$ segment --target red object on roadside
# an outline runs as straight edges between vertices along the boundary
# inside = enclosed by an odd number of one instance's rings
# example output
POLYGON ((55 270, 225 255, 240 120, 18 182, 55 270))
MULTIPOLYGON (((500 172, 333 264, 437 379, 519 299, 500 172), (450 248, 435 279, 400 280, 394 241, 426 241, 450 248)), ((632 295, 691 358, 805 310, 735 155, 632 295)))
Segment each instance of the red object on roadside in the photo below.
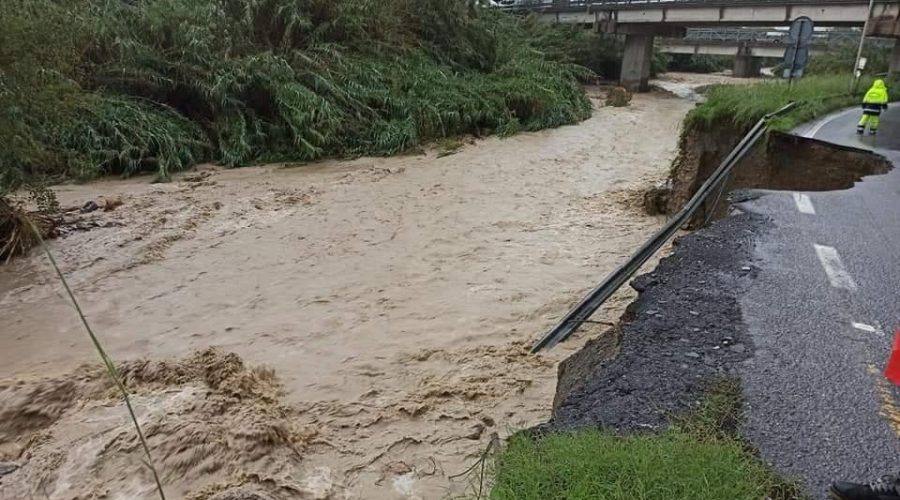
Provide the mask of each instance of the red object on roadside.
POLYGON ((891 355, 884 372, 885 377, 896 385, 900 385, 900 329, 896 331, 891 355))

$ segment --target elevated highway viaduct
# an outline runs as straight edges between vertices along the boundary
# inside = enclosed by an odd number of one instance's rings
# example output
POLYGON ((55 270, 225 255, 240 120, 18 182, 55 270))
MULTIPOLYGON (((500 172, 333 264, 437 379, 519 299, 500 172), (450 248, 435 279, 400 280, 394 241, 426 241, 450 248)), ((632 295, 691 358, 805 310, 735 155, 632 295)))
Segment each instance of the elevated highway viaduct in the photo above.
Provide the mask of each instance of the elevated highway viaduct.
MULTIPOLYGON (((689 28, 684 38, 663 38, 656 41, 657 48, 663 52, 670 54, 727 56, 735 59, 734 77, 751 77, 758 76, 763 58, 782 58, 788 41, 786 29, 718 27, 720 28, 689 28)), ((810 43, 810 53, 815 54, 825 53, 830 47, 852 45, 858 44, 861 29, 833 29, 825 31, 816 31, 810 43)), ((884 45, 891 42, 884 39, 875 39, 874 43, 884 45)))
MULTIPOLYGON (((787 26, 797 17, 808 16, 820 27, 852 27, 861 28, 868 23, 867 34, 874 37, 900 39, 900 0, 876 0, 870 14, 868 0, 574 0, 533 0, 527 8, 537 12, 546 22, 581 24, 601 32, 625 35, 625 49, 621 74, 621 84, 632 91, 647 91, 655 37, 683 38, 688 27, 770 27, 787 26)), ((891 71, 900 71, 900 42, 895 42, 891 66, 891 71)), ((752 67, 753 50, 737 53, 739 67, 742 63, 752 67)))

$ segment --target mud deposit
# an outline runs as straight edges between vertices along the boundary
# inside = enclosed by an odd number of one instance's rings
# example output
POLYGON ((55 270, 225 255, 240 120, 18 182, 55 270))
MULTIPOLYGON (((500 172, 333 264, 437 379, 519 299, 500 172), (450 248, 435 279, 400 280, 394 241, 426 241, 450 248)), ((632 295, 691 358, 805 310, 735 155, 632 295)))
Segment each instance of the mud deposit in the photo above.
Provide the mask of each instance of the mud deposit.
POLYGON ((676 240, 674 253, 661 261, 655 270, 636 279, 632 285, 639 293, 638 299, 629 306, 619 329, 618 343, 602 338, 589 341, 584 350, 562 363, 553 417, 546 428, 555 429, 600 425, 608 428, 626 431, 658 428, 666 425, 672 416, 685 413, 700 402, 709 384, 719 378, 734 375, 737 364, 751 356, 754 347, 742 322, 738 297, 749 284, 755 272, 751 261, 753 243, 757 235, 748 228, 759 225, 756 216, 745 214, 725 219, 702 231, 676 240))
MULTIPOLYGON (((134 363, 127 364, 138 404, 172 497, 245 481, 279 487, 276 498, 438 498, 466 492, 473 479, 463 473, 493 440, 548 419, 559 362, 607 327, 600 323, 544 356, 527 355, 529 344, 663 223, 641 212, 641 192, 664 178, 675 151, 680 122, 692 104, 665 94, 638 95, 628 108, 599 108, 585 124, 505 139, 490 138, 458 149, 393 158, 327 162, 293 169, 278 165, 232 170, 204 167, 166 184, 149 184, 145 178, 58 188, 61 205, 76 207, 101 198, 122 201, 110 210, 73 215, 66 235, 51 244, 96 331, 116 360, 181 359, 215 345, 251 364, 269 365, 280 380, 283 397, 241 397, 194 374, 149 384, 134 363)), ((109 498, 152 498, 152 483, 140 467, 124 410, 108 396, 97 398, 97 375, 76 368, 96 357, 60 287, 39 254, 0 267, 0 379, 6 379, 0 402, 8 426, 0 435, 5 460, 15 461, 22 468, 2 478, 0 498, 19 499, 29 487, 38 498, 71 499, 109 490, 109 498)), ((625 291, 594 320, 615 323, 633 294, 625 291)))
MULTIPOLYGON (((726 192, 741 189, 763 189, 805 191, 824 191, 848 189, 865 176, 887 173, 893 166, 884 158, 867 151, 832 144, 816 140, 776 132, 769 135, 768 139, 757 144, 734 169, 726 186, 726 192)), ((721 162, 742 137, 743 131, 730 124, 720 124, 707 127, 690 126, 681 138, 679 156, 674 165, 669 183, 671 190, 668 194, 667 211, 673 213, 680 209, 718 167, 721 162)), ((727 211, 727 202, 714 206, 715 197, 711 197, 698 211, 693 221, 695 225, 711 216, 722 217, 727 211)))

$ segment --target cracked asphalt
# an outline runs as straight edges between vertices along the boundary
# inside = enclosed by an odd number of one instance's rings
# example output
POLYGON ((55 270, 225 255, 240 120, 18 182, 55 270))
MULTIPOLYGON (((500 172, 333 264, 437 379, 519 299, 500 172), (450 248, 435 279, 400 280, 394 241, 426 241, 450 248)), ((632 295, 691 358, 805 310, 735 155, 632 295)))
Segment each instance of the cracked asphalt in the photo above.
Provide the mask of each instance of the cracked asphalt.
MULTIPOLYGON (((619 356, 606 360, 577 355, 561 367, 561 385, 572 389, 558 396, 550 429, 594 425, 627 431, 663 426, 669 415, 689 409, 700 400, 707 380, 727 373, 741 376, 746 403, 745 435, 758 448, 763 459, 783 473, 803 481, 813 498, 826 498, 828 484, 835 479, 867 481, 900 469, 900 392, 880 375, 890 354, 894 330, 900 326, 900 167, 886 175, 870 176, 845 191, 814 192, 753 191, 734 206, 739 213, 680 239, 673 255, 663 261, 654 272, 636 279, 633 286, 641 292, 623 320, 619 356)), ((900 166, 900 109, 887 112, 878 137, 856 137, 857 109, 840 112, 795 131, 798 135, 875 152, 900 166)))
POLYGON ((804 480, 814 498, 824 498, 828 484, 835 479, 867 481, 900 469, 900 441, 898 437, 897 390, 880 375, 891 351, 893 331, 900 326, 900 258, 900 167, 900 111, 889 111, 877 137, 858 137, 854 130, 859 110, 853 109, 835 114, 799 133, 819 140, 873 151, 886 157, 896 166, 889 174, 868 177, 848 190, 813 193, 770 192, 739 204, 737 209, 766 218, 766 230, 759 231, 753 254, 759 273, 739 300, 745 324, 756 348, 753 356, 739 366, 747 405, 746 435, 759 449, 762 456, 780 471, 804 480))

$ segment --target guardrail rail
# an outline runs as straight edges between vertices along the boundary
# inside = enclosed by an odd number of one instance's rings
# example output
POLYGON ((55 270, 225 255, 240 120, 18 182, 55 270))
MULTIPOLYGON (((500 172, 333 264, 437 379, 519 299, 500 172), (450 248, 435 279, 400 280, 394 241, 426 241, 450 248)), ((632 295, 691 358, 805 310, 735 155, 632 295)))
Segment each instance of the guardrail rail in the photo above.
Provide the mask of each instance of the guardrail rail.
POLYGON ((568 338, 614 293, 622 286, 688 221, 720 183, 724 184, 734 167, 750 150, 763 135, 771 119, 788 113, 796 105, 792 102, 760 119, 723 161, 716 170, 703 184, 683 208, 646 242, 623 264, 609 275, 533 346, 530 352, 535 353, 552 347, 568 338))

